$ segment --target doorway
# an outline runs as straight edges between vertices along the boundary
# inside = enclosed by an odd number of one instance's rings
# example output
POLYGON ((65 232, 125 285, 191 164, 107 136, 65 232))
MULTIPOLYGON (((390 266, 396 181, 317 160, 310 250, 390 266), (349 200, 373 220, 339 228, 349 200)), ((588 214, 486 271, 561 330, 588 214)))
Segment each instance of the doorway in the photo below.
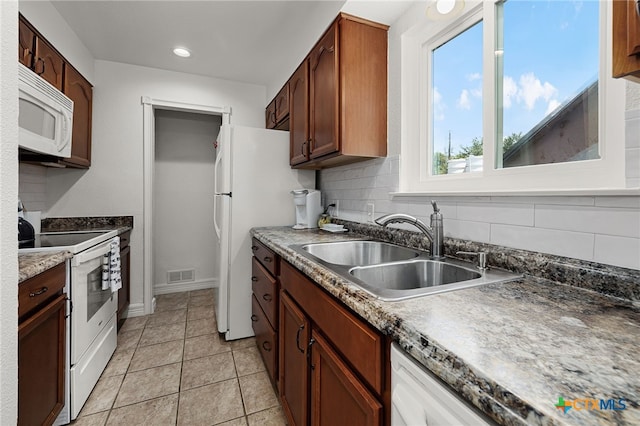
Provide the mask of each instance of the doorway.
MULTIPOLYGON (((157 230, 155 223, 156 219, 154 212, 156 193, 155 187, 156 183, 155 173, 156 163, 156 115, 162 116, 161 121, 168 116, 167 112, 180 113, 185 113, 193 119, 197 116, 207 115, 209 120, 216 122, 218 129, 221 124, 229 124, 230 120, 231 109, 226 106, 211 106, 186 103, 142 97, 143 111, 144 178, 143 225, 143 312, 135 312, 134 315, 151 314, 155 309, 154 284, 160 281, 156 278, 154 241, 157 230)), ((181 209, 179 216, 172 219, 173 223, 179 224, 185 220, 184 209, 181 209)), ((211 155, 216 155, 212 143, 217 134, 217 130, 214 134, 208 136, 208 141, 211 151, 211 155)), ((183 269, 178 269, 181 278, 188 278, 188 273, 183 269)), ((216 284, 207 283, 203 275, 203 282, 194 285, 209 286, 216 284)), ((213 198, 213 178, 210 182, 210 198, 213 198)), ((160 291, 175 291, 175 288, 167 287, 163 289, 160 285, 160 291)), ((215 242, 212 238, 211 242, 212 246, 215 242)), ((189 288, 183 287, 186 291, 189 288)), ((194 274, 194 278, 198 275, 194 274)))

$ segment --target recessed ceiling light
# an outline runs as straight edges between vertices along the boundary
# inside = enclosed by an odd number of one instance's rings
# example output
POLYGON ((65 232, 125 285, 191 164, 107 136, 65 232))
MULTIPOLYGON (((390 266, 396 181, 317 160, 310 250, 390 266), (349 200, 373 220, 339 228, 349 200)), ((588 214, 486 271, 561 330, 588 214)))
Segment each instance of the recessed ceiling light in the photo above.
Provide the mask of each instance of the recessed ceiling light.
POLYGON ((191 56, 191 52, 188 50, 187 49, 178 47, 179 48, 174 48, 173 51, 174 54, 180 57, 186 58, 191 56))
POLYGON ((433 20, 437 20, 450 19, 457 16, 464 8, 464 0, 431 0, 427 8, 426 13, 427 17, 433 20))

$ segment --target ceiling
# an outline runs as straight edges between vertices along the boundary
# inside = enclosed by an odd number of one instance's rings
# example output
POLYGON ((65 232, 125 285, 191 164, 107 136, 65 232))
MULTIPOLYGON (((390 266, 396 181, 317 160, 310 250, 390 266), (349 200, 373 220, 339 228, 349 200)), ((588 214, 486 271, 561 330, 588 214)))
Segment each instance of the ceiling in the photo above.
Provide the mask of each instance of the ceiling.
MULTIPOLYGON (((96 59, 119 62, 270 86, 282 84, 345 4, 345 0, 297 1, 217 1, 139 1, 51 0, 54 6, 96 59), (186 47, 193 53, 189 59, 176 57, 171 50, 177 46, 186 47)), ((405 1, 371 1, 349 0, 345 10, 362 16, 370 12, 369 18, 390 24, 410 3, 405 1)))

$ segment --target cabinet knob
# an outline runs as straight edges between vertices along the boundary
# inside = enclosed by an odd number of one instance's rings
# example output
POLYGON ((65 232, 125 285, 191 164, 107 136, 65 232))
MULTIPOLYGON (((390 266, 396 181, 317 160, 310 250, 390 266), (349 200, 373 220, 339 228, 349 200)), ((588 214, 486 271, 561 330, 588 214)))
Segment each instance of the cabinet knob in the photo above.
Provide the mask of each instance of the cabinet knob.
POLYGON ((251 317, 252 322, 257 322, 258 320, 258 319, 257 315, 253 314, 251 317))
POLYGON ((262 346, 265 351, 270 352, 272 348, 271 343, 267 341, 263 342, 262 346))
POLYGON ((271 302, 273 299, 272 295, 267 293, 263 295, 263 299, 268 302, 271 302))
POLYGON ((251 281, 256 282, 258 281, 258 278, 256 276, 252 276, 251 279, 251 281))
POLYGON ((45 286, 34 292, 29 293, 29 297, 35 297, 44 293, 48 291, 48 287, 45 286))
POLYGON ((254 252, 258 250, 258 247, 254 245, 252 245, 251 248, 252 251, 254 252))
POLYGON ((270 263, 274 260, 271 257, 265 256, 263 259, 265 262, 270 263))

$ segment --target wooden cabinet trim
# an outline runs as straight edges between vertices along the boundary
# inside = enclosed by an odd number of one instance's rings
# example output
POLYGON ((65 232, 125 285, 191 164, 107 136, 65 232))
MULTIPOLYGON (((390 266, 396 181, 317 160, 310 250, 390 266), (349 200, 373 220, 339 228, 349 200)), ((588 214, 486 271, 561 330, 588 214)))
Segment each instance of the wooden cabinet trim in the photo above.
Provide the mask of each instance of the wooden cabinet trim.
POLYGON ((612 72, 613 78, 626 77, 635 81, 640 82, 640 54, 636 55, 632 54, 636 46, 640 46, 640 18, 635 11, 635 0, 615 0, 613 3, 613 29, 612 72))
POLYGON ((360 374, 378 395, 382 395, 384 388, 383 364, 384 358, 384 339, 381 334, 346 308, 287 262, 282 262, 280 279, 282 288, 287 291, 300 306, 311 320, 321 329, 323 333, 334 345, 356 372, 360 374))

